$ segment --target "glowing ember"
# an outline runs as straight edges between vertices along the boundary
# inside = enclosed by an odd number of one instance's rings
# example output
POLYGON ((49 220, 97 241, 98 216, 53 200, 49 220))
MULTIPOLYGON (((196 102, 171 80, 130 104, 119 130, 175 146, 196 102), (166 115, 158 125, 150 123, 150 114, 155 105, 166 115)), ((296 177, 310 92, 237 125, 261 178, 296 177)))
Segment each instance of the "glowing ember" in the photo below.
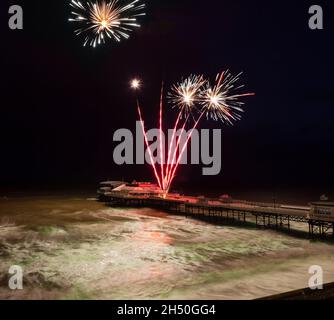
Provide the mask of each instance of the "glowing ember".
POLYGON ((138 79, 133 79, 131 82, 131 88, 136 90, 140 88, 141 84, 140 80, 138 79))

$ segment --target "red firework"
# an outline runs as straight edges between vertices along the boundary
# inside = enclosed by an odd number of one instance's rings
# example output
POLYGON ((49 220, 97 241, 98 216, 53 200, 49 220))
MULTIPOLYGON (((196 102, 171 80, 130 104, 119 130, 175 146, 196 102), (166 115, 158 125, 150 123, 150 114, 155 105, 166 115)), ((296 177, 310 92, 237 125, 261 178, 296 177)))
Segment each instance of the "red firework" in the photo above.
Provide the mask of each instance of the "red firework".
MULTIPOLYGON (((238 99, 242 97, 254 95, 254 93, 239 94, 235 92, 243 86, 237 84, 241 74, 233 77, 227 70, 217 75, 215 84, 211 86, 209 80, 204 80, 203 76, 191 76, 183 80, 176 85, 172 86, 172 90, 168 95, 171 104, 179 109, 178 115, 175 122, 171 139, 168 146, 167 161, 165 164, 164 149, 162 139, 163 131, 162 124, 163 112, 163 83, 160 96, 160 109, 159 116, 160 172, 158 172, 158 167, 154 161, 152 152, 145 129, 140 105, 137 98, 137 107, 145 142, 150 159, 151 164, 157 183, 165 196, 169 193, 182 159, 184 152, 186 151, 194 131, 198 126, 204 115, 213 120, 231 124, 233 120, 239 120, 243 111, 242 106, 245 104, 238 99), (181 134, 189 122, 193 122, 190 126, 190 133, 186 136, 186 141, 181 148, 180 146, 181 135, 177 137, 175 148, 172 149, 177 130, 181 128, 181 134)), ((140 80, 132 80, 131 87, 135 90, 139 89, 140 85, 140 80)))

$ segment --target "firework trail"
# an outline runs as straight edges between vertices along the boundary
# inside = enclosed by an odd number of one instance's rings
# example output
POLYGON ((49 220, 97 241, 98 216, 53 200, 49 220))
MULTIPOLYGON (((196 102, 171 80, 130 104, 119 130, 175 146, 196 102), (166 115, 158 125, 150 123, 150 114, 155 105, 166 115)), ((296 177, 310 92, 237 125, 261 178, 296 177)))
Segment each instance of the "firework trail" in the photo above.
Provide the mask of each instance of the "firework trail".
MULTIPOLYGON (((214 85, 210 87, 210 82, 202 76, 198 76, 192 75, 179 83, 172 86, 171 91, 167 96, 173 108, 177 107, 179 112, 174 125, 172 137, 168 147, 168 157, 165 169, 164 166, 164 153, 162 139, 163 92, 163 84, 161 89, 159 121, 160 135, 160 177, 153 161, 152 152, 149 145, 142 118, 140 107, 138 102, 138 111, 147 148, 150 156, 153 169, 159 186, 166 196, 170 189, 178 168, 180 165, 184 152, 186 151, 194 131, 198 126, 204 115, 209 119, 230 124, 241 118, 243 102, 238 100, 242 97, 251 96, 255 93, 249 93, 243 94, 236 92, 245 86, 237 84, 242 73, 234 77, 229 71, 225 71, 217 75, 214 85), (184 145, 180 146, 181 136, 177 138, 175 149, 172 148, 176 134, 181 122, 181 134, 183 133, 190 119, 194 121, 190 128, 190 132, 187 136, 184 145), (180 119, 184 119, 183 124, 180 119)), ((140 84, 139 80, 132 80, 131 87, 136 90, 139 88, 140 84)))
POLYGON ((159 124, 160 142, 160 161, 161 175, 161 179, 163 191, 165 188, 165 181, 166 183, 164 176, 164 155, 162 139, 162 133, 163 135, 162 127, 163 103, 163 88, 164 84, 162 83, 161 89, 160 102, 160 109, 159 124))
POLYGON ((198 99, 198 95, 202 86, 206 83, 203 76, 191 75, 189 77, 184 79, 179 83, 172 86, 171 91, 168 95, 168 98, 174 109, 176 107, 180 110, 174 126, 173 131, 171 142, 168 149, 168 155, 166 173, 165 179, 168 186, 169 183, 169 179, 179 146, 180 142, 180 138, 178 138, 172 158, 172 152, 171 148, 175 137, 179 122, 182 118, 186 119, 182 127, 183 131, 188 120, 190 115, 194 118, 193 112, 196 110, 196 104, 198 99))
POLYGON ((172 137, 170 143, 168 147, 168 154, 167 161, 166 174, 165 178, 166 184, 168 184, 167 177, 168 179, 170 168, 171 162, 172 146, 176 134, 176 130, 178 126, 178 124, 181 118, 181 112, 179 112, 179 113, 174 126, 173 131, 172 137))
MULTIPOLYGON (((192 135, 194 131, 197 127, 204 114, 204 112, 202 112, 198 119, 195 123, 190 133, 187 138, 186 143, 184 144, 182 149, 179 154, 176 164, 172 168, 169 174, 168 178, 167 182, 168 180, 167 188, 163 190, 167 193, 168 193, 171 187, 173 181, 175 177, 176 171, 179 166, 180 162, 185 151, 188 145, 188 144, 192 137, 192 135)), ((178 147, 175 148, 178 149, 178 147)))
MULTIPOLYGON (((167 170, 166 177, 167 185, 170 185, 170 180, 172 176, 173 169, 173 165, 175 165, 175 161, 177 156, 177 152, 178 152, 180 145, 181 137, 180 135, 177 139, 174 151, 171 160, 167 166, 167 170)), ((175 124, 173 131, 174 134, 172 139, 171 140, 170 145, 170 149, 172 149, 172 146, 174 142, 176 132, 178 127, 175 124)), ((184 131, 190 115, 188 114, 187 118, 185 120, 181 129, 181 135, 184 131)), ((188 136, 187 139, 188 141, 188 136)))
POLYGON ((72 0, 70 5, 73 9, 69 21, 74 22, 78 24, 78 28, 74 31, 77 36, 82 35, 84 36, 84 46, 88 45, 94 47, 106 42, 107 39, 115 39, 118 43, 122 39, 127 39, 130 37, 129 33, 135 28, 141 27, 140 26, 137 21, 138 17, 145 15, 143 11, 145 4, 139 2, 142 0, 136 0, 129 2, 126 0, 97 0, 93 1, 83 0, 83 2, 72 0))
POLYGON ((148 140, 144 125, 144 122, 141 114, 141 110, 140 105, 138 99, 137 102, 137 108, 141 124, 144 137, 145 141, 149 154, 151 162, 151 164, 153 168, 155 176, 159 186, 163 191, 164 189, 161 183, 159 175, 154 162, 153 157, 148 140))

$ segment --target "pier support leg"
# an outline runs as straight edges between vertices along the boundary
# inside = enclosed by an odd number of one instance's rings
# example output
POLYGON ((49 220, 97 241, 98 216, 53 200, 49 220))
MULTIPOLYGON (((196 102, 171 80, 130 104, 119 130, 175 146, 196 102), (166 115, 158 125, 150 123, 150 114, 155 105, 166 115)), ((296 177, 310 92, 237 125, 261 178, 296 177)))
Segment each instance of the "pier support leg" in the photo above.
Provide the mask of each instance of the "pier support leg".
POLYGON ((311 232, 312 238, 314 235, 314 224, 312 220, 311 222, 311 232))

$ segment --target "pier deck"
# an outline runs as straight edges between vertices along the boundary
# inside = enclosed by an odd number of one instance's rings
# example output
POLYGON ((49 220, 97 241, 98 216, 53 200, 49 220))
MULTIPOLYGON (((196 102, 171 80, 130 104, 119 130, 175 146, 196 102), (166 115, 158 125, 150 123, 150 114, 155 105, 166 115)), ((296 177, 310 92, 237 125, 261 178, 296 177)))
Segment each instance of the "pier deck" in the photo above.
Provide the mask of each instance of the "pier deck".
POLYGON ((241 201, 234 201, 226 203, 218 199, 206 199, 202 202, 200 198, 193 197, 181 196, 175 197, 171 195, 164 198, 157 196, 136 196, 124 195, 117 192, 111 192, 105 197, 104 201, 111 205, 123 206, 146 207, 158 208, 166 211, 184 215, 187 217, 199 218, 215 222, 225 222, 252 223, 259 227, 269 227, 278 229, 283 228, 291 230, 291 222, 295 222, 308 224, 309 237, 314 237, 318 236, 326 238, 334 238, 334 221, 325 218, 319 219, 311 218, 311 207, 298 207, 283 205, 273 206, 269 204, 241 201))

